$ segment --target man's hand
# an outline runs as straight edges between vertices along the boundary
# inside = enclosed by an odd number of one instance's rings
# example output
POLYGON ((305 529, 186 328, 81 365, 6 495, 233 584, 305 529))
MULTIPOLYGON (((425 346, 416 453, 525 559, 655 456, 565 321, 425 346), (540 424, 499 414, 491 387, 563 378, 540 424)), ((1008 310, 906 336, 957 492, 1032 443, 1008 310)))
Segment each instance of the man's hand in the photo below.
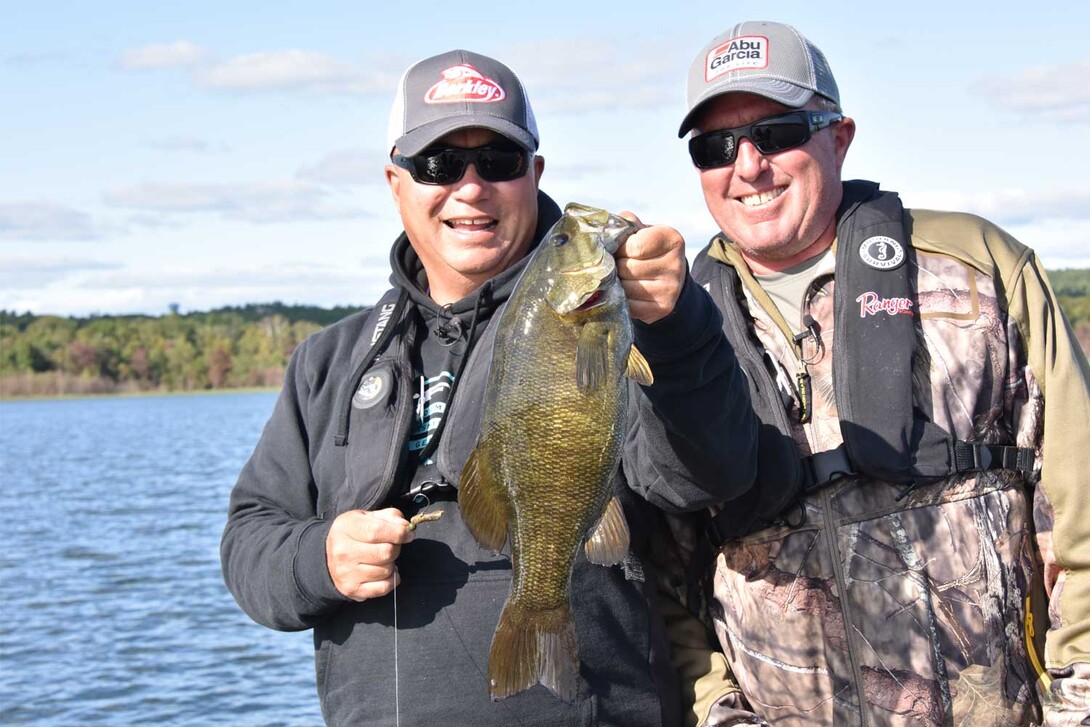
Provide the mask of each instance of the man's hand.
POLYGON ((619 215, 635 223, 639 229, 622 244, 615 255, 619 277, 628 300, 631 317, 649 324, 664 318, 672 312, 683 287, 687 271, 684 240, 679 232, 672 228, 660 225, 644 226, 635 214, 625 211, 619 215))
POLYGON ((395 564, 401 545, 412 541, 414 536, 401 512, 393 507, 384 510, 370 511, 353 510, 343 513, 334 520, 326 540, 327 567, 336 588, 345 596, 357 602, 389 594, 397 585, 399 578, 395 564))

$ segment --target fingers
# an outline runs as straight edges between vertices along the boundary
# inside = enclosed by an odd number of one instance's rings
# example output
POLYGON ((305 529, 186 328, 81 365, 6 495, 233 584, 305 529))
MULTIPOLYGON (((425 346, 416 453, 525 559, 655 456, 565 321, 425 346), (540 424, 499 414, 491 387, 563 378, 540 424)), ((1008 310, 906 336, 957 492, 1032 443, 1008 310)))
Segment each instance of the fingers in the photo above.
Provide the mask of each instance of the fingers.
POLYGON ((403 543, 412 542, 414 535, 400 511, 391 508, 377 511, 350 511, 342 514, 335 519, 327 536, 326 545, 327 568, 335 586, 346 597, 359 601, 388 594, 400 582, 395 563, 403 543))
POLYGON ((392 565, 389 573, 384 576, 370 575, 350 581, 353 585, 349 585, 342 593, 353 601, 361 602, 373 598, 377 598, 385 596, 392 592, 400 583, 400 576, 392 565))
MULTIPOLYGON (((633 317, 647 323, 653 323, 672 312, 685 281, 687 266, 684 251, 684 240, 679 232, 669 226, 643 226, 629 237, 618 250, 616 257, 618 275, 629 301, 630 312, 633 317)), ((622 215, 638 224, 638 218, 625 211, 622 215)))
POLYGON ((626 210, 618 213, 618 217, 619 216, 629 221, 634 223, 638 229, 645 227, 636 214, 630 211, 626 210))

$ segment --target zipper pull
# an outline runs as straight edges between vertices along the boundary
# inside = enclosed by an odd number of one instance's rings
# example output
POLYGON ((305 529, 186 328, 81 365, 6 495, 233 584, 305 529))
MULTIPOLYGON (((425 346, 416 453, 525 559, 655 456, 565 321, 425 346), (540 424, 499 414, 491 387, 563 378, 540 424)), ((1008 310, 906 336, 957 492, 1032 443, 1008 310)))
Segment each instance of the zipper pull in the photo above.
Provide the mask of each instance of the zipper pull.
POLYGON ((812 413, 812 404, 811 399, 812 395, 811 382, 811 378, 806 368, 806 364, 800 364, 800 368, 796 376, 796 387, 799 398, 799 407, 800 405, 799 417, 801 423, 806 423, 810 420, 812 413))

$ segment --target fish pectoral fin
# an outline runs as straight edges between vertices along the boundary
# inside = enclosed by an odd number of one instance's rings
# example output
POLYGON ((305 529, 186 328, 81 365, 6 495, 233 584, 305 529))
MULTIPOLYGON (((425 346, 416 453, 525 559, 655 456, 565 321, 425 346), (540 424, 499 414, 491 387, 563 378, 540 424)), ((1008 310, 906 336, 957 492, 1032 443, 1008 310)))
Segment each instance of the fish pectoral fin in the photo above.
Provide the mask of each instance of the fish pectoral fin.
POLYGON ((584 393, 592 392, 605 384, 608 372, 609 350, 609 328, 605 324, 592 322, 583 326, 578 339, 576 351, 576 383, 579 390, 584 393))
POLYGON ((477 444, 467 461, 460 478, 458 500, 463 521, 479 545, 496 553, 502 550, 507 536, 508 526, 508 510, 506 493, 487 462, 487 458, 481 455, 481 443, 477 444))
POLYGON ((584 546, 587 557, 592 562, 602 565, 612 566, 623 561, 629 549, 630 533, 620 504, 616 497, 611 497, 600 519, 589 533, 584 546))
POLYGON ((575 631, 568 604, 548 610, 531 610, 509 600, 505 606, 494 634, 488 662, 489 691, 492 702, 504 699, 541 683, 560 699, 568 703, 575 702, 578 689, 578 651, 575 631))
POLYGON ((626 366, 625 376, 643 385, 648 386, 653 383, 653 376, 649 365, 642 353, 633 344, 629 350, 626 366))

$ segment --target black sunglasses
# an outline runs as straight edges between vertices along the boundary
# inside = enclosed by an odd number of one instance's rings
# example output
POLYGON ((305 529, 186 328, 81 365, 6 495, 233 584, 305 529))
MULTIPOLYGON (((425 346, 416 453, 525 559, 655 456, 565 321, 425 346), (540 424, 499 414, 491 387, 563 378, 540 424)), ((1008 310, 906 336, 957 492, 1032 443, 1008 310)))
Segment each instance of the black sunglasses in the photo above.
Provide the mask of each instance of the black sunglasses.
POLYGON ((391 161, 394 165, 407 170, 416 182, 429 185, 446 185, 455 183, 463 177, 468 164, 473 163, 480 177, 489 182, 500 182, 513 180, 521 177, 528 171, 531 154, 527 151, 517 147, 487 145, 475 148, 443 147, 429 148, 414 156, 392 155, 391 161))
POLYGON ((845 117, 837 112, 800 110, 761 119, 750 124, 734 128, 711 131, 689 139, 689 152, 695 166, 701 169, 711 169, 732 164, 736 159, 738 147, 742 138, 748 138, 761 154, 773 154, 802 146, 810 140, 813 133, 840 121, 845 117))

